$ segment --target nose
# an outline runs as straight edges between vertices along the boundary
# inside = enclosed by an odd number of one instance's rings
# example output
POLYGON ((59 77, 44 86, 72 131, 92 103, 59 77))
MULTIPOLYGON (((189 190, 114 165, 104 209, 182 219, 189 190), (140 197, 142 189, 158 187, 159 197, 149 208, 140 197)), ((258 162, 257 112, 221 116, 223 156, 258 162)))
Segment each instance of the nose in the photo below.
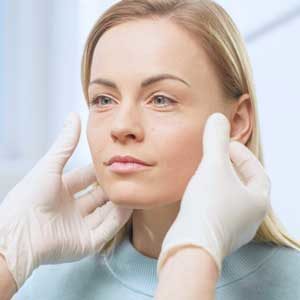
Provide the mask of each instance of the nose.
POLYGON ((141 118, 140 114, 140 110, 132 105, 125 105, 123 102, 119 107, 119 111, 116 114, 114 121, 112 125, 111 136, 114 142, 118 141, 122 143, 126 143, 131 140, 139 141, 143 140, 144 136, 144 131, 140 120, 141 118), (123 103, 123 107, 122 106, 123 103))

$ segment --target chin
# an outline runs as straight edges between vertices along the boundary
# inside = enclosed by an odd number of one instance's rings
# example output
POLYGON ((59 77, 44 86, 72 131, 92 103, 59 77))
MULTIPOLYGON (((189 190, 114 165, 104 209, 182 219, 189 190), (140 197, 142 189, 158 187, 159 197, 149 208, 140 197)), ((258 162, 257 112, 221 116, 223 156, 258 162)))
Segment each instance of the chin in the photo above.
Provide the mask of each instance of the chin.
POLYGON ((161 205, 161 203, 156 203, 152 201, 149 201, 140 197, 137 199, 135 194, 135 197, 131 197, 123 193, 122 195, 111 195, 111 197, 108 193, 108 197, 110 201, 117 205, 125 208, 136 209, 151 209, 157 207, 161 205))
POLYGON ((103 185, 103 189, 109 200, 115 204, 125 208, 138 209, 151 209, 162 205, 161 201, 159 201, 160 197, 156 197, 156 195, 147 189, 142 189, 140 183, 138 186, 135 184, 130 184, 120 183, 118 184, 113 184, 108 187, 103 185))

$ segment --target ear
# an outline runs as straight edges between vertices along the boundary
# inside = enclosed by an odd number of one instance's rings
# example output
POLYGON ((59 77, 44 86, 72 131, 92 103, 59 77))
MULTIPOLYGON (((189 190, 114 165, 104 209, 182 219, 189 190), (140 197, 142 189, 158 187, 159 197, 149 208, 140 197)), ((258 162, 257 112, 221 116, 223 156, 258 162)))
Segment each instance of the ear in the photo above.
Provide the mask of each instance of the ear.
POLYGON ((238 101, 233 105, 233 109, 231 112, 231 132, 230 134, 231 140, 236 140, 245 145, 248 141, 252 133, 253 129, 253 124, 254 116, 252 104, 249 94, 245 93, 239 97, 238 101))

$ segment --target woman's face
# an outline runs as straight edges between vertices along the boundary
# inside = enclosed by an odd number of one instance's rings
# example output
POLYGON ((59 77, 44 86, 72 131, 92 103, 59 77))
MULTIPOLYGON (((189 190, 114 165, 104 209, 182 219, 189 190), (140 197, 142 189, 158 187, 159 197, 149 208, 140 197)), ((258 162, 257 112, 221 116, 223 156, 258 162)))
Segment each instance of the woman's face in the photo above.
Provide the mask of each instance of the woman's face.
POLYGON ((115 82, 116 88, 103 84, 92 83, 89 87, 89 101, 96 97, 94 104, 90 103, 87 131, 87 137, 99 184, 112 202, 135 209, 144 209, 167 205, 181 200, 188 182, 200 163, 202 156, 202 136, 205 123, 210 114, 217 111, 225 113, 224 101, 216 75, 212 66, 204 52, 189 35, 167 20, 143 20, 122 24, 107 31, 98 42, 95 49, 91 69, 91 82, 100 78, 115 82), (114 155, 131 155, 154 165, 142 171, 123 174, 113 173, 105 164, 114 155), (154 81, 150 84, 141 85, 146 79, 162 74, 171 74, 183 80, 167 79, 154 81))

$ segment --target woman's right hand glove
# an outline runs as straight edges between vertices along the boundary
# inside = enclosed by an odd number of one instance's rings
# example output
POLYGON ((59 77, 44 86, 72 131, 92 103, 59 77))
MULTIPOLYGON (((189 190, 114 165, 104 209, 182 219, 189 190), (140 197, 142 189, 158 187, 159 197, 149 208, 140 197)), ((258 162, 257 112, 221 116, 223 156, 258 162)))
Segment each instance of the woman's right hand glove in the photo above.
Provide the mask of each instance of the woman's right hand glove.
POLYGON ((62 176, 64 167, 76 148, 79 140, 81 129, 81 124, 77 114, 71 113, 63 130, 56 141, 47 153, 34 167, 7 195, 0 206, 0 253, 5 257, 8 267, 14 278, 18 289, 22 286, 26 279, 30 276, 34 269, 43 264, 54 264, 78 260, 86 256, 100 251, 103 247, 124 225, 132 213, 132 209, 118 207, 106 198, 100 186, 77 199, 73 196, 96 181, 93 165, 71 171, 62 176))
POLYGON ((207 119, 203 136, 203 157, 196 171, 189 182, 182 198, 179 212, 164 239, 158 261, 157 271, 158 275, 167 258, 184 247, 196 246, 204 249, 211 255, 217 266, 220 276, 223 259, 253 239, 257 230, 265 217, 270 207, 270 190, 271 186, 269 178, 261 163, 247 147, 236 141, 230 142, 230 124, 226 116, 220 113, 215 113, 207 119))

